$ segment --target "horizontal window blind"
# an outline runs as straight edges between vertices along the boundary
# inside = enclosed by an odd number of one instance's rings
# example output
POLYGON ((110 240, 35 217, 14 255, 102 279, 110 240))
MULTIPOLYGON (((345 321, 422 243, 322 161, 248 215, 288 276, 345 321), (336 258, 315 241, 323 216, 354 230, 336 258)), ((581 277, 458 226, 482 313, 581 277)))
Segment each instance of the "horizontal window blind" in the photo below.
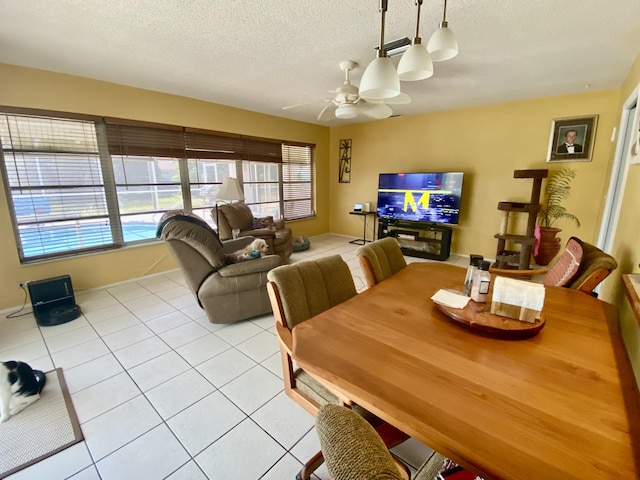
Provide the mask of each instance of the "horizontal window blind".
POLYGON ((107 122, 106 129, 110 155, 131 156, 151 156, 180 158, 184 158, 184 136, 182 128, 176 127, 161 128, 132 125, 116 124, 107 122))
POLYGON ((282 142, 276 140, 272 141, 265 139, 257 139, 248 137, 244 137, 244 142, 243 159, 256 162, 281 163, 282 161, 282 142))
POLYGON ((21 260, 33 260, 63 253, 77 252, 110 246, 114 243, 109 219, 103 178, 94 122, 88 121, 20 115, 0 114, 0 137, 3 155, 3 173, 8 189, 9 200, 14 212, 14 222, 21 260))
POLYGON ((244 148, 243 141, 240 135, 226 134, 186 128, 184 137, 186 153, 189 158, 201 159, 230 160, 237 160, 241 159, 244 148))
POLYGON ((314 205, 313 188, 315 182, 312 158, 313 149, 309 146, 283 144, 282 148, 283 160, 283 176, 282 180, 283 188, 284 219, 294 219, 303 218, 315 215, 314 205))

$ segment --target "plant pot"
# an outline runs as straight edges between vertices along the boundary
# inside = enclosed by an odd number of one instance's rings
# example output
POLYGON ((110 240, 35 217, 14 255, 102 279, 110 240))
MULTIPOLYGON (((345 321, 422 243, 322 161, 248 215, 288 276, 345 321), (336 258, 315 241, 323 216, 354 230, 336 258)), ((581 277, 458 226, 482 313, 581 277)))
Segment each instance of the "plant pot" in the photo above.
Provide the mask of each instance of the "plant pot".
POLYGON ((545 266, 549 264, 553 258, 557 255, 561 248, 561 239, 556 237, 556 233, 560 233, 561 229, 548 227, 539 227, 540 237, 537 252, 534 256, 535 261, 537 265, 545 266))

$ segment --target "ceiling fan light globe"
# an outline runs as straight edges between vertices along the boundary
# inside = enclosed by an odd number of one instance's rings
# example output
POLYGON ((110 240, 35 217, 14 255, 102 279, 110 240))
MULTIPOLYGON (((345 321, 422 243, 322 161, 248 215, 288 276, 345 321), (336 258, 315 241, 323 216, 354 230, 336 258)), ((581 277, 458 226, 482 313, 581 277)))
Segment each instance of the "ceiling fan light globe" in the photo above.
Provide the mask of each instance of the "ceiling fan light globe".
POLYGON ((445 61, 455 57, 458 53, 458 44, 454 33, 446 26, 441 25, 432 35, 428 43, 427 48, 430 53, 433 62, 445 61))
POLYGON ((340 119, 350 119, 355 118, 358 114, 357 108, 355 104, 343 104, 338 106, 335 112, 335 116, 340 119))
POLYGON ((419 81, 433 76, 433 65, 431 57, 426 47, 420 43, 415 43, 408 48, 402 56, 398 65, 398 75, 401 81, 419 81))
POLYGON ((359 89, 360 97, 367 99, 382 100, 395 97, 400 93, 400 79, 391 59, 387 57, 377 57, 369 64, 362 77, 359 89))

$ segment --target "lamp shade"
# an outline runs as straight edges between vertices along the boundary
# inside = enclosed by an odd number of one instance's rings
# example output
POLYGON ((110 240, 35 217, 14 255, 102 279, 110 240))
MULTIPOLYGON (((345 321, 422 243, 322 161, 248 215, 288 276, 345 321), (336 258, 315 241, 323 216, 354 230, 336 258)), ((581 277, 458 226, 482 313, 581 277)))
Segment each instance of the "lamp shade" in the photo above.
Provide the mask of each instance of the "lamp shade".
POLYGON ((369 65, 365 71, 360 82, 359 91, 360 97, 365 99, 382 100, 397 96, 400 92, 400 81, 396 70, 391 59, 385 56, 378 56, 369 65))
POLYGON ((433 65, 431 57, 426 47, 420 43, 415 43, 408 48, 401 58, 397 70, 400 81, 416 81, 428 78, 433 75, 433 65))
POLYGON ((236 200, 240 201, 244 201, 245 199, 243 192, 236 178, 224 178, 223 182, 220 188, 216 197, 217 200, 230 201, 236 200))
POLYGON ((433 62, 444 61, 453 58, 458 54, 458 44, 454 34, 447 26, 446 22, 442 22, 437 30, 432 35, 428 43, 427 48, 430 53, 433 62))
POLYGON ((355 118, 358 113, 357 108, 355 104, 349 104, 342 104, 338 106, 335 112, 335 116, 340 119, 348 119, 355 118))

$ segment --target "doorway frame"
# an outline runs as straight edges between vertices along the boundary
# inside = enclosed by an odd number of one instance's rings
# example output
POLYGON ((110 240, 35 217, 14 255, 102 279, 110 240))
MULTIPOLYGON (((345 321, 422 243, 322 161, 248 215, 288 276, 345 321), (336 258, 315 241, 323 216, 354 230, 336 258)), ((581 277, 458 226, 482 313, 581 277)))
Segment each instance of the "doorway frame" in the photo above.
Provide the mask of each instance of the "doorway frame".
POLYGON ((597 247, 606 252, 609 252, 614 240, 620 213, 620 209, 626 186, 629 166, 628 151, 633 135, 628 135, 629 126, 634 121, 632 110, 640 108, 640 82, 625 101, 622 108, 618 131, 618 137, 604 209, 597 242, 597 247))

